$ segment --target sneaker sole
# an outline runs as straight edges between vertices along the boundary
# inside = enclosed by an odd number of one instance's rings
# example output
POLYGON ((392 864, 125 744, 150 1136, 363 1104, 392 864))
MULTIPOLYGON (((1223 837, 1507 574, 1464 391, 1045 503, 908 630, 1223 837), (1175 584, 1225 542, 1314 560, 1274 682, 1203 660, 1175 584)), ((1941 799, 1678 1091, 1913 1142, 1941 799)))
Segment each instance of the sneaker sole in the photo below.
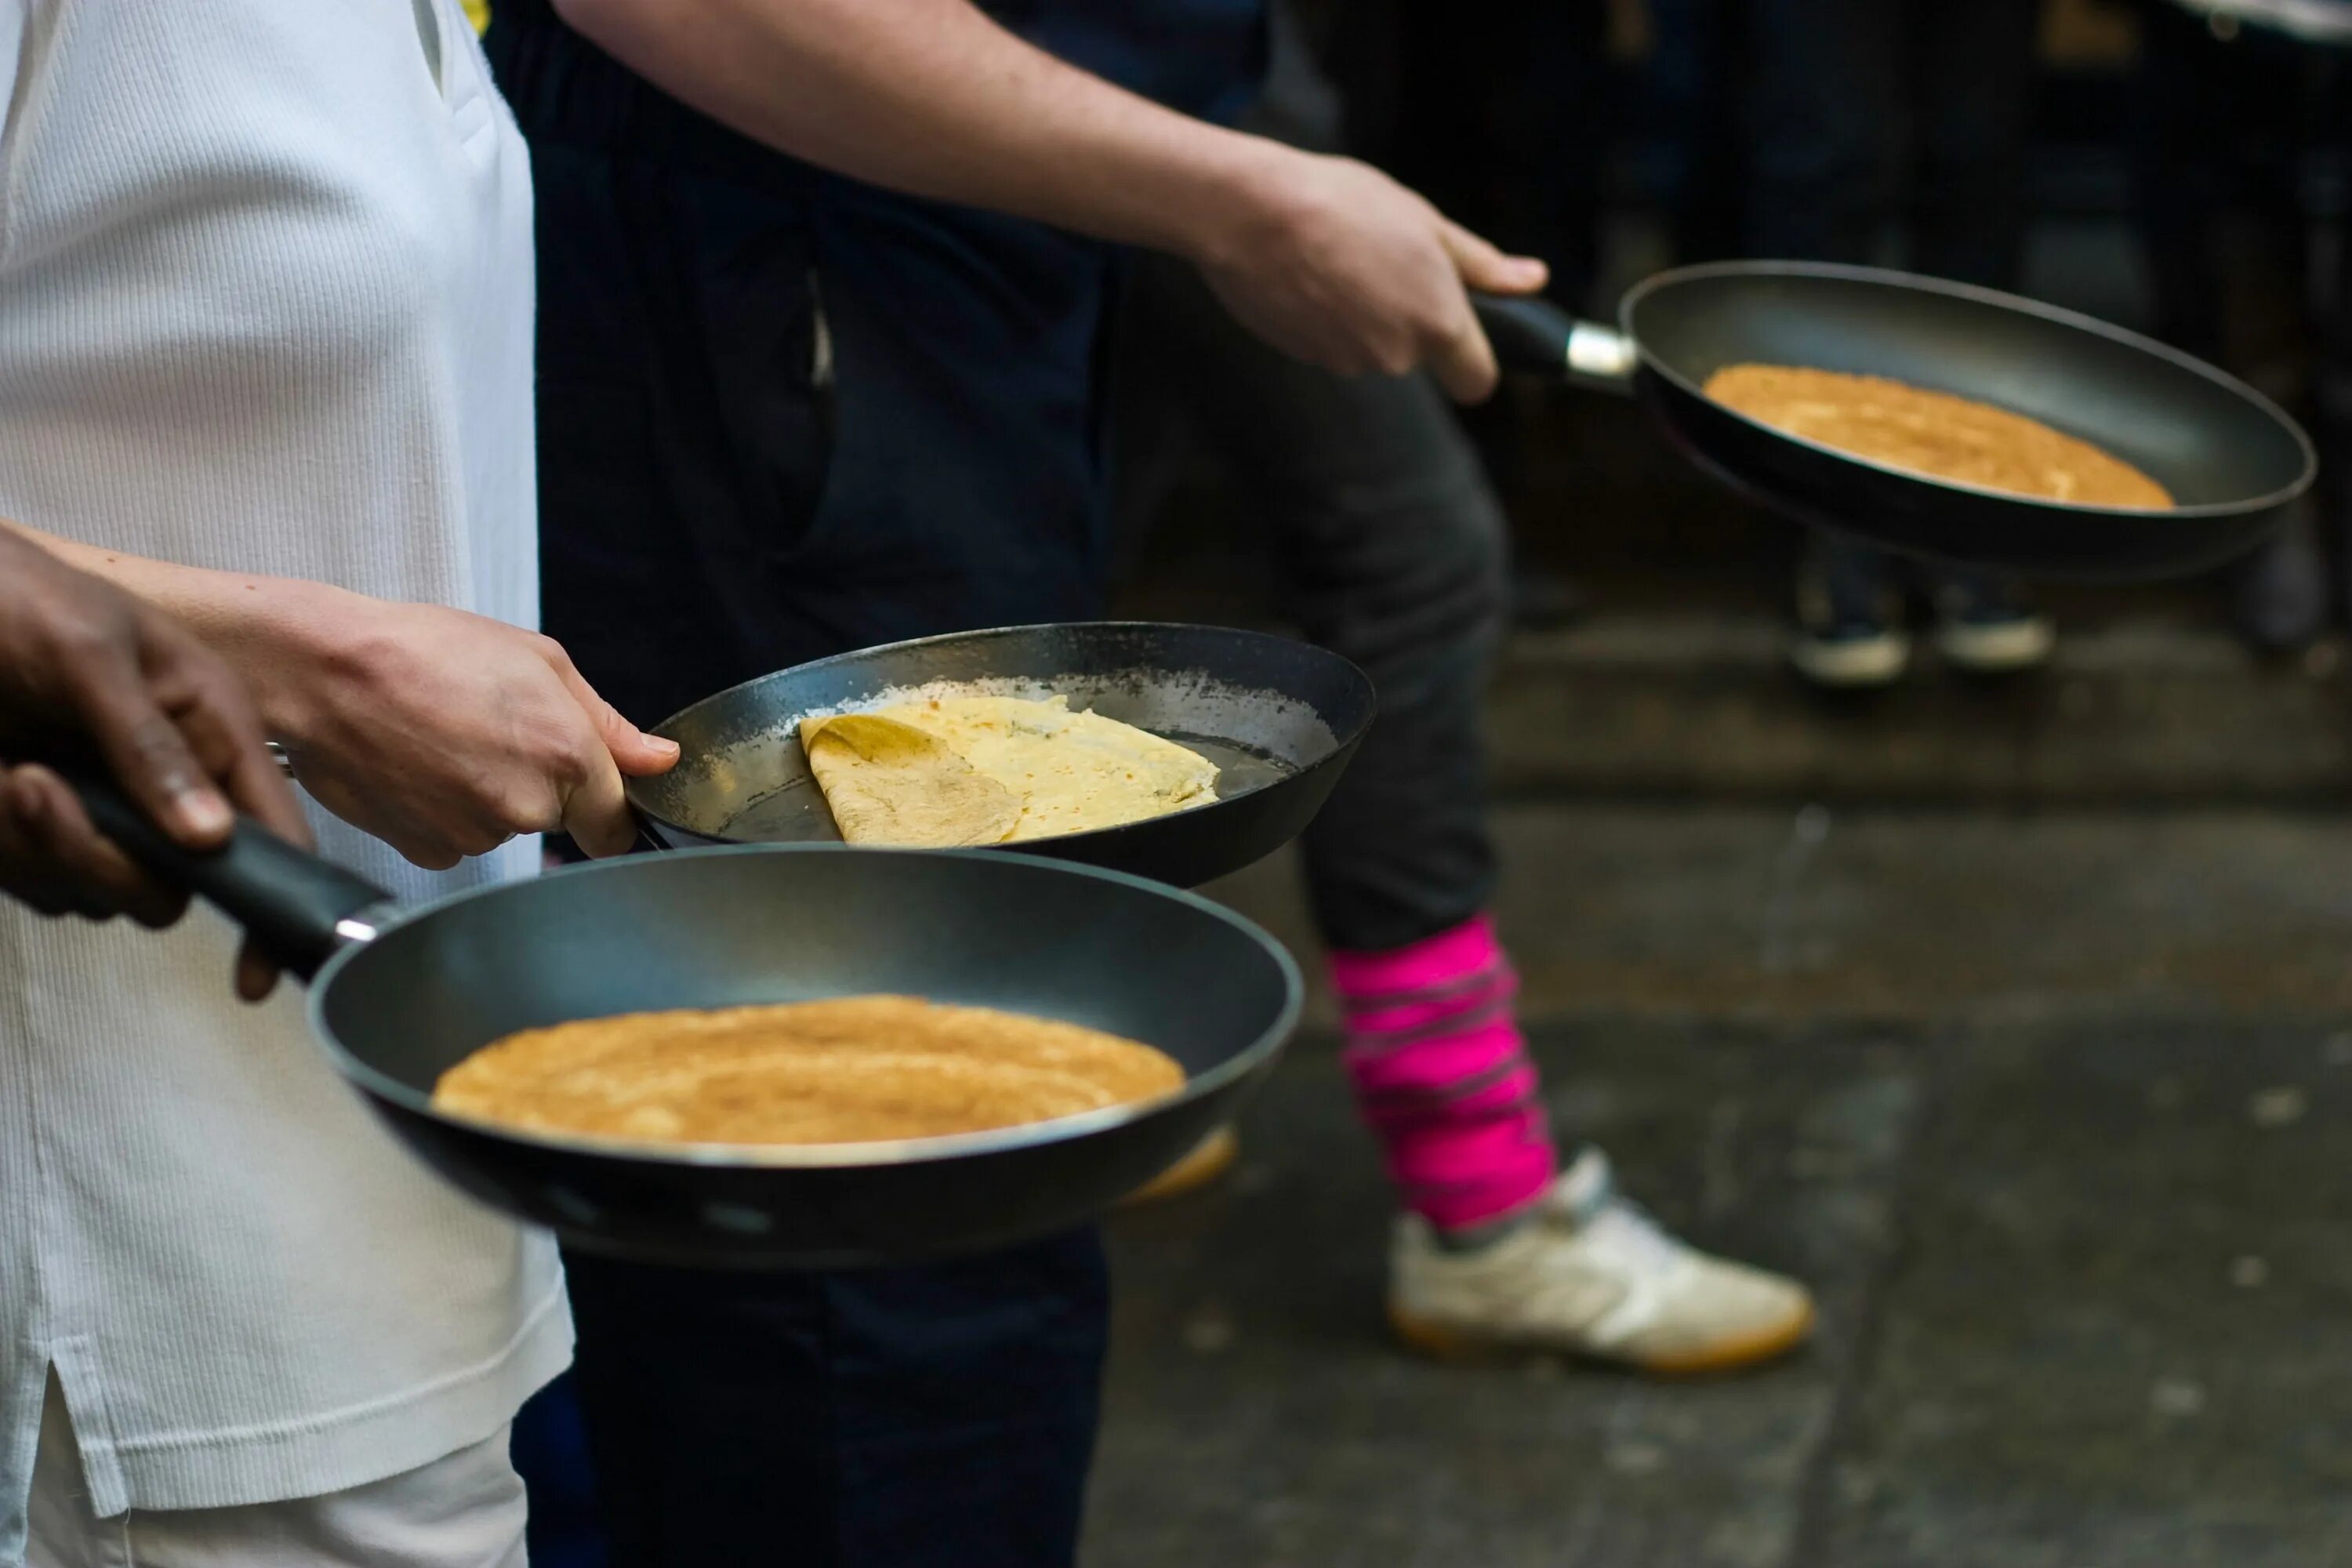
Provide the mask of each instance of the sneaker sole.
POLYGON ((1862 689, 1886 686, 1899 679, 1906 670, 1910 651, 1908 637, 1892 635, 1865 641, 1830 644, 1805 640, 1794 641, 1788 653, 1792 664, 1801 674, 1817 685, 1839 689, 1862 689))
POLYGON ((1227 1173, 1238 1160, 1239 1147, 1237 1133, 1230 1127, 1220 1127, 1175 1164, 1119 1202, 1122 1208, 1164 1202, 1189 1194, 1208 1186, 1227 1173))
POLYGON ((1937 651, 1946 662, 1967 672, 1980 674, 2013 674, 2046 664, 2054 647, 2055 630, 2047 621, 2031 620, 1994 627, 1947 626, 1937 631, 1937 651))
POLYGON ((1664 1378, 1699 1378, 1743 1371, 1789 1354, 1811 1339, 1818 1316, 1810 1301, 1802 1310, 1785 1322, 1725 1340, 1702 1351, 1679 1355, 1640 1359, 1521 1341, 1492 1338, 1445 1327, 1391 1308, 1388 1313, 1391 1329, 1404 1346, 1444 1363, 1463 1365, 1507 1363, 1543 1355, 1570 1354, 1577 1359, 1664 1378))

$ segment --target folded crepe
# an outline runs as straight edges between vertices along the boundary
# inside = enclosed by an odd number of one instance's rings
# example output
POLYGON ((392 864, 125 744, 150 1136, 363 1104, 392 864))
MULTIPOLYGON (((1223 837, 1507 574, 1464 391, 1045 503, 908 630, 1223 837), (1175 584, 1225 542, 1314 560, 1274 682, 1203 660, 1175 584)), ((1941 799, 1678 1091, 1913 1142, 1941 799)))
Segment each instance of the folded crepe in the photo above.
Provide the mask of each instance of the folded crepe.
POLYGON ((1002 783, 982 773, 936 734, 884 715, 846 715, 803 722, 803 747, 845 842, 929 847, 988 845, 1007 841, 1020 824, 1022 801, 1002 783))
POLYGON ((1216 764, 1181 745, 1090 711, 1071 711, 1064 696, 1042 701, 1002 697, 938 698, 859 714, 803 720, 800 732, 812 769, 846 842, 940 847, 1002 843, 1093 830, 1147 819, 1215 799, 1216 764))

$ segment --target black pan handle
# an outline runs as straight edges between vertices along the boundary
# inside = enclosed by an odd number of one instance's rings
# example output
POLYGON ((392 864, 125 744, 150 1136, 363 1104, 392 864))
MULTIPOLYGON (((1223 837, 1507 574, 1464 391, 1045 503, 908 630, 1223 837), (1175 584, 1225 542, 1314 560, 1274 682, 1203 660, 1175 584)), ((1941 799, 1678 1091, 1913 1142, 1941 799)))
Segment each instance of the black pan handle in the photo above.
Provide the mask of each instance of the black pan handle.
POLYGON ((288 842, 250 818, 240 817, 227 845, 209 853, 190 852, 165 836, 116 784, 86 766, 48 762, 78 793, 92 824, 157 879, 202 897, 242 925, 264 955, 307 983, 342 945, 373 937, 374 926, 358 917, 392 900, 389 892, 288 842))
POLYGON ((1631 338, 1612 327, 1578 319, 1540 297, 1505 297, 1473 291, 1473 306, 1504 371, 1559 377, 1603 390, 1630 394, 1638 355, 1631 338))

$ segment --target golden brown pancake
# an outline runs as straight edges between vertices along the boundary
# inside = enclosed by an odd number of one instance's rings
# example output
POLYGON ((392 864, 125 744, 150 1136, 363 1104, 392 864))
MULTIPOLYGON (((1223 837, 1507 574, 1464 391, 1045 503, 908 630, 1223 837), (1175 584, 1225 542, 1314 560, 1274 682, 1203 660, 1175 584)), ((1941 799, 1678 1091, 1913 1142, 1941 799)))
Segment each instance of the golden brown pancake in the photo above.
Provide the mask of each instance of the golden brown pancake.
POLYGON ((1709 377, 1703 389, 1707 398, 1778 429, 1858 456, 1935 478, 2077 505, 2167 510, 2175 504, 2170 495, 2150 477, 2101 449, 2031 418, 1979 403, 1879 377, 1788 366, 1745 363, 1725 367, 1709 377))
POLYGON ((1091 1028, 985 1008, 934 1005, 910 996, 866 995, 806 1003, 632 1014, 521 1031, 482 1047, 440 1077, 432 1100, 436 1110, 511 1128, 664 1142, 797 1145, 934 1137, 1022 1125, 1172 1094, 1185 1082, 1182 1068, 1159 1049, 1091 1028))
POLYGON ((855 715, 803 719, 800 730, 812 770, 847 842, 932 847, 1011 842, 1104 828, 1143 820, 1216 799, 1217 765, 1182 745, 1094 712, 1070 710, 1064 695, 1042 700, 996 696, 943 696, 855 715))

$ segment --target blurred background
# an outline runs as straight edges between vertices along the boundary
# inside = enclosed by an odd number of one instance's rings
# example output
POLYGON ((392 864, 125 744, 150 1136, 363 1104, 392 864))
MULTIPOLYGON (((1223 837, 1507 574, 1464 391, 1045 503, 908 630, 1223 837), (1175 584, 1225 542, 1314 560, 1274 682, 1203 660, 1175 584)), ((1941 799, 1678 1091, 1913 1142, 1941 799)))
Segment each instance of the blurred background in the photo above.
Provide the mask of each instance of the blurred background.
MULTIPOLYGON (((2349 388, 2329 390, 2326 368, 2345 332, 2346 212, 2352 200, 2352 7, 2325 0, 2247 0, 2232 6, 2155 0, 1990 0, 1985 5, 1754 0, 1487 0, 1451 6, 1410 0, 1300 0, 1294 11, 1338 94, 1347 149, 1387 166, 1475 229, 1552 263, 1555 298, 1606 321, 1631 283, 1676 264, 1834 248, 1835 257, 1938 273, 2009 272, 2001 285, 2173 342, 2243 377, 2294 411, 2322 445, 2326 489, 2279 550, 2207 582, 2124 593, 2050 588, 2037 595, 2063 634, 2159 622, 2233 632, 2256 653, 2303 653, 2342 620, 2349 388), (1885 104, 1855 104, 1838 133, 1874 142, 1879 163, 1866 181, 1826 166, 1822 105, 1772 102, 1776 84, 1804 95, 1804 43, 1845 27, 1893 45, 1885 104), (2016 170, 1984 129, 1936 191, 1933 54, 1958 39, 1939 85, 1967 116, 2013 92, 2021 123, 2016 170), (1943 226, 2001 230, 2011 185, 2021 205, 2016 262, 1920 240, 1938 200, 1959 210, 1943 226), (1787 208, 1823 198, 1854 209, 1847 225, 1790 224, 1787 208), (2015 70, 1985 61, 2004 47, 2002 11, 2022 18, 2015 70)), ((1580 615, 1784 616, 1796 531, 1738 500, 1676 456, 1629 405, 1560 387, 1518 384, 1469 419, 1514 520, 1525 625, 1554 627, 1580 615)), ((1185 557, 1221 562, 1261 535, 1204 454, 1187 470, 1194 510, 1154 533, 1155 556, 1131 574, 1139 603, 1176 593, 1185 557)))

